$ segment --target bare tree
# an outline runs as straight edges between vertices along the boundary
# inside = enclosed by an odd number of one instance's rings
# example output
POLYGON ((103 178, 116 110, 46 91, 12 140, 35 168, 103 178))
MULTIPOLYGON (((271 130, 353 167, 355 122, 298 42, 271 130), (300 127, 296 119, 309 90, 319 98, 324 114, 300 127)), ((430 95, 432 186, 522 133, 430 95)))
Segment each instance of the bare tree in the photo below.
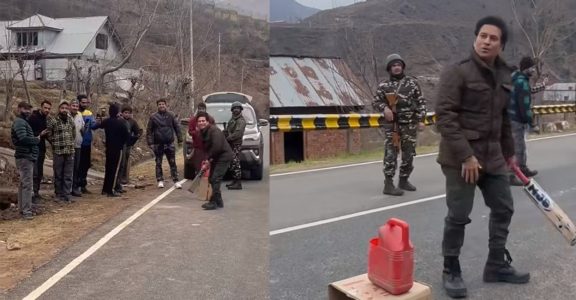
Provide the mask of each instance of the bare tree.
POLYGON ((532 57, 536 59, 537 63, 537 71, 538 77, 541 73, 543 64, 553 48, 575 34, 573 28, 576 23, 576 17, 567 13, 569 10, 569 0, 530 0, 526 1, 514 0, 510 0, 511 5, 514 17, 528 44, 532 57))

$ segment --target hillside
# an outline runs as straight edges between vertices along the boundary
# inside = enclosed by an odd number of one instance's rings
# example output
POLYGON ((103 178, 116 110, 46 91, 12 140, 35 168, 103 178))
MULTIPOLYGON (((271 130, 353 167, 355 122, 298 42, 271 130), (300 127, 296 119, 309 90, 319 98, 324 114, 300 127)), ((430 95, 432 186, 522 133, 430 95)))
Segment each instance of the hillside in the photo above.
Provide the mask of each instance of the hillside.
MULTIPOLYGON (((465 58, 471 50, 475 21, 487 15, 498 15, 507 20, 512 33, 503 56, 512 64, 517 64, 521 56, 529 53, 525 39, 513 17, 509 1, 491 0, 370 0, 354 5, 320 12, 305 20, 305 24, 283 25, 271 25, 270 52, 274 55, 337 56, 345 58, 358 76, 373 91, 376 81, 387 76, 383 63, 388 54, 396 52, 401 54, 407 61, 409 73, 429 78, 425 83, 429 95, 433 92, 434 80, 445 65, 465 58), (374 63, 378 67, 373 71, 374 63)), ((572 35, 552 50, 545 60, 545 65, 558 81, 576 80, 576 72, 567 66, 576 64, 576 57, 565 53, 573 53, 576 48, 576 35, 572 35)), ((568 15, 576 13, 576 5, 572 2, 568 15)))
MULTIPOLYGON (((267 103, 268 84, 267 80, 268 36, 268 26, 266 21, 236 14, 214 6, 195 2, 194 11, 194 33, 195 73, 197 80, 195 100, 201 95, 221 89, 239 90, 241 85, 241 75, 244 68, 243 92, 254 95, 259 114, 266 118, 268 112, 267 103), (216 83, 218 60, 218 37, 221 33, 221 84, 216 83)), ((190 52, 189 47, 189 0, 161 0, 153 25, 127 66, 135 68, 145 65, 160 73, 159 76, 181 76, 189 73, 190 52)), ((52 17, 76 17, 100 15, 106 15, 110 17, 125 45, 131 45, 143 23, 138 20, 144 15, 144 22, 154 8, 155 0, 86 0, 82 1, 64 0, 19 0, 0 3, 0 20, 8 20, 21 19, 37 13, 52 17)), ((156 89, 155 94, 162 95, 161 91, 156 89)))
POLYGON ((286 22, 295 23, 307 18, 320 11, 320 10, 303 5, 299 3, 294 0, 270 0, 270 21, 282 21, 286 22))

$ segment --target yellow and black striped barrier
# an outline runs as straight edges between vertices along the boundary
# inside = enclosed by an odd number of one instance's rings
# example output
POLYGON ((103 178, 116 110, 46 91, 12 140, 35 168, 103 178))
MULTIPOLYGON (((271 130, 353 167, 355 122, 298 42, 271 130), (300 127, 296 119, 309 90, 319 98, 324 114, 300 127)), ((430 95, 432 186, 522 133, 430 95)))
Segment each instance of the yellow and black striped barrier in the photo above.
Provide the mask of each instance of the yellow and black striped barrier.
MULTIPOLYGON (((374 128, 391 126, 391 123, 386 122, 383 114, 320 114, 316 115, 270 115, 270 131, 291 131, 314 130, 337 129, 374 128)), ((576 112, 576 104, 562 104, 560 105, 541 105, 532 107, 534 115, 541 115, 563 113, 571 113, 576 112)), ((425 124, 428 126, 436 123, 436 116, 434 112, 429 112, 425 119, 425 124)))

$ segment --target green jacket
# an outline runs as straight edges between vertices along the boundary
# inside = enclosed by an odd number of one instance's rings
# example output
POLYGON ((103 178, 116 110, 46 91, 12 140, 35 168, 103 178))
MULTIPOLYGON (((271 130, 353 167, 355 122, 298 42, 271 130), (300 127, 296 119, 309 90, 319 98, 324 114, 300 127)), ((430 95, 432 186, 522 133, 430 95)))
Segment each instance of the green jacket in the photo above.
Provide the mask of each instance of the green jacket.
POLYGON ((14 122, 11 129, 11 136, 15 149, 15 153, 14 155, 16 159, 27 159, 31 161, 36 161, 38 157, 39 153, 38 144, 40 143, 40 139, 34 136, 33 131, 31 127, 26 120, 21 117, 17 117, 14 122))
POLYGON ((241 113, 238 117, 232 116, 232 117, 227 124, 225 133, 227 141, 231 145, 241 145, 243 141, 243 138, 246 125, 246 122, 241 113))

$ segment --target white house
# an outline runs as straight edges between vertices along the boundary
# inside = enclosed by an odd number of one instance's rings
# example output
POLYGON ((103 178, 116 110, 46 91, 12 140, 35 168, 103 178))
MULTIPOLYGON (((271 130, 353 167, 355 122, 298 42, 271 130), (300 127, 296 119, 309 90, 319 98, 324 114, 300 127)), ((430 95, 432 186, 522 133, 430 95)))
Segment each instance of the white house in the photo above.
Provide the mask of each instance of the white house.
POLYGON ((545 101, 573 102, 576 101, 576 83, 556 83, 548 86, 544 92, 543 99, 545 101))
POLYGON ((18 21, 0 21, 0 72, 17 69, 16 57, 22 59, 25 63, 26 76, 31 80, 60 81, 64 80, 71 60, 79 60, 79 64, 84 66, 95 63, 102 64, 113 61, 118 58, 122 46, 121 41, 114 29, 108 17, 104 16, 73 18, 52 18, 37 14, 26 19, 18 21))

